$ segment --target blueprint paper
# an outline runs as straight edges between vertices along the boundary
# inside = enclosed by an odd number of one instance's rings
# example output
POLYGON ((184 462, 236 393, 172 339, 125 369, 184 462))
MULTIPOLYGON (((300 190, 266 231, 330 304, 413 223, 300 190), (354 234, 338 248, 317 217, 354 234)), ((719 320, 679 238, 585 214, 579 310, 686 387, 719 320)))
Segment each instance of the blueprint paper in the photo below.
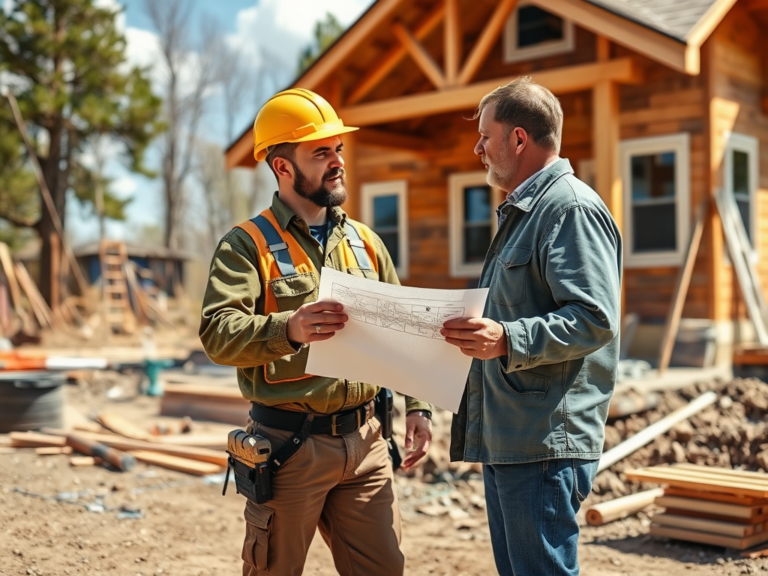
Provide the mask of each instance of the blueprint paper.
POLYGON ((450 317, 481 317, 489 289, 444 290, 397 286, 354 276, 328 268, 322 268, 319 292, 319 300, 333 300, 342 304, 349 319, 344 328, 327 341, 311 343, 306 370, 308 374, 365 382, 385 387, 454 412, 458 411, 472 359, 461 353, 460 349, 447 343, 440 334, 441 325, 450 317))

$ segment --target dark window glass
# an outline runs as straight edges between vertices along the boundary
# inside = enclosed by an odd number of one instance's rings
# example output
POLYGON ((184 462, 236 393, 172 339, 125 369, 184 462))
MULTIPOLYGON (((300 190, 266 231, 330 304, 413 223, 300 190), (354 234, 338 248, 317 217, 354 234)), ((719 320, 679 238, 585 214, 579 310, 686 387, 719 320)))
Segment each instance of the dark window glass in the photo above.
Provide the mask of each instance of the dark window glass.
POLYGON ((373 227, 377 230, 381 228, 397 228, 398 224, 398 201, 399 199, 397 195, 388 195, 386 196, 376 196, 373 200, 373 210, 374 216, 373 227))
POLYGON ((399 266, 400 262, 399 251, 399 236, 398 232, 377 232, 390 255, 395 266, 399 266))
POLYGON ((633 202, 653 199, 675 198, 675 152, 666 152, 657 154, 635 156, 631 157, 632 195, 633 202))
POLYGON ((373 202, 373 229, 380 236, 390 255, 396 267, 400 265, 399 246, 399 196, 394 195, 383 195, 374 197, 373 202))
POLYGON ((463 192, 464 218, 464 263, 470 263, 483 262, 486 253, 490 245, 491 237, 491 188, 487 185, 466 187, 463 192))
POLYGON ((490 224, 483 226, 476 226, 470 227, 465 230, 464 243, 464 263, 472 263, 483 262, 491 241, 491 229, 490 224))
POLYGON ((749 159, 748 153, 742 151, 734 150, 732 153, 732 184, 734 197, 748 237, 751 242, 750 209, 750 204, 749 159))
POLYGON ((478 186, 466 187, 464 190, 464 214, 465 222, 470 223, 489 222, 491 217, 491 197, 490 186, 478 186))
POLYGON ((749 180, 749 158, 747 153, 742 151, 733 151, 732 155, 733 173, 733 191, 735 195, 743 194, 744 195, 749 196, 750 191, 749 180))
POLYGON ((524 6, 519 8, 517 26, 518 27, 517 44, 517 48, 523 48, 550 41, 562 40, 564 36, 564 23, 561 18, 538 7, 534 6, 524 6))
POLYGON ((633 251, 636 253, 662 251, 672 251, 676 249, 676 207, 674 203, 658 203, 660 204, 635 205, 632 210, 633 251))

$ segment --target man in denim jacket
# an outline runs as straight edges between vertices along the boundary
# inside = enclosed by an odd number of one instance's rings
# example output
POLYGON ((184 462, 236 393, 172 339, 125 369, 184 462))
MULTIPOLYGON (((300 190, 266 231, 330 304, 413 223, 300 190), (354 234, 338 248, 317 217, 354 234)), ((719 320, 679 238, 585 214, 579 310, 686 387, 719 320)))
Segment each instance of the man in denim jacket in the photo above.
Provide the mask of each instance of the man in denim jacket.
POLYGON ((508 193, 498 212, 498 231, 485 258, 479 286, 491 289, 483 318, 464 318, 447 321, 442 331, 446 340, 473 358, 461 410, 452 423, 451 459, 483 462, 488 515, 495 561, 501 576, 578 575, 577 547, 579 530, 575 515, 590 489, 603 448, 604 427, 616 376, 619 348, 622 255, 621 236, 612 216, 596 192, 575 177, 569 161, 559 158, 563 113, 558 100, 547 89, 523 77, 484 96, 478 108, 480 138, 474 150, 487 169, 488 183, 508 193))

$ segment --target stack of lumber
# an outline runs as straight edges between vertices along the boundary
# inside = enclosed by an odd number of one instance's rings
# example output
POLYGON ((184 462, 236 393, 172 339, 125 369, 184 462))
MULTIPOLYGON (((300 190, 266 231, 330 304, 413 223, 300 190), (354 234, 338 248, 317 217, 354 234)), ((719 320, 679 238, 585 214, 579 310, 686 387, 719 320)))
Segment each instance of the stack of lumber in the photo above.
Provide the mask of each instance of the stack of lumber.
MULTIPOLYGON (((227 463, 227 454, 223 450, 226 444, 226 436, 200 435, 186 435, 155 437, 116 414, 104 413, 98 415, 100 425, 85 431, 81 425, 78 430, 44 429, 40 432, 11 432, 7 445, 11 448, 35 448, 38 455, 79 453, 94 459, 88 462, 95 464, 105 462, 120 470, 128 471, 132 468, 133 462, 138 461, 194 475, 207 475, 223 472, 227 463)), ((73 456, 72 465, 82 465, 82 459, 73 456)))
POLYGON ((182 417, 187 416, 195 420, 201 420, 226 423, 242 426, 246 424, 250 403, 242 397, 240 390, 236 387, 221 387, 198 384, 165 384, 159 413, 164 416, 182 417))
POLYGON ((665 508, 663 513, 654 514, 650 531, 652 535, 743 550, 768 541, 768 474, 715 468, 688 464, 679 464, 671 466, 658 466, 625 472, 628 479, 665 484, 664 494, 655 500, 655 504, 665 508))

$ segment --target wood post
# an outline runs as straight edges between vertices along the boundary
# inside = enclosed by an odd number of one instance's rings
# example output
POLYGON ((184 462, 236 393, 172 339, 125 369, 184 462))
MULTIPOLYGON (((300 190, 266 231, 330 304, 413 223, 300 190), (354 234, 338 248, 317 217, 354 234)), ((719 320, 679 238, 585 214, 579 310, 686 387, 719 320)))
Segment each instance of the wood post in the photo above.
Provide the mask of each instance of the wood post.
POLYGON ((448 85, 451 86, 455 85, 457 81, 463 45, 460 24, 460 18, 458 6, 458 0, 445 0, 446 13, 445 17, 444 40, 445 66, 445 78, 448 85))
POLYGON ((348 198, 343 207, 349 216, 354 219, 359 220, 361 212, 361 203, 359 181, 356 162, 357 150, 357 141, 356 132, 343 134, 343 143, 344 145, 342 154, 345 164, 345 179, 348 198))
POLYGON ((55 232, 50 234, 51 254, 51 298, 50 307, 55 318, 58 315, 60 303, 61 303, 60 280, 61 245, 59 236, 55 232))
POLYGON ((485 61, 488 54, 498 38, 505 24, 507 19, 516 5, 516 0, 501 0, 497 5, 494 11, 468 57, 458 77, 458 85, 466 85, 471 81, 485 61))

